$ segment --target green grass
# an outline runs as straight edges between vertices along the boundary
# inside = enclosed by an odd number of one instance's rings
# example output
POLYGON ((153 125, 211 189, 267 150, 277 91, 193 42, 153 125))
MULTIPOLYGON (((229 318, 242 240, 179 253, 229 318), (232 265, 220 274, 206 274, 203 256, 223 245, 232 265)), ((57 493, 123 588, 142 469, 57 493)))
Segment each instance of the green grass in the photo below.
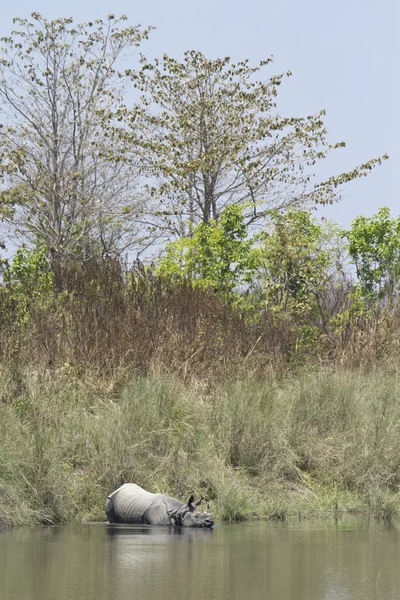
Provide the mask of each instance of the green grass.
POLYGON ((339 517, 349 514, 366 514, 384 518, 396 517, 400 508, 400 381, 395 371, 377 370, 371 373, 322 371, 278 379, 247 379, 211 388, 193 383, 185 385, 175 379, 156 376, 109 381, 95 375, 79 375, 70 370, 8 370, 4 366, 0 386, 0 525, 15 525, 93 520, 104 520, 104 500, 107 494, 125 481, 133 481, 152 491, 164 491, 185 499, 193 491, 208 497, 218 520, 233 521, 255 518, 287 518, 339 517))

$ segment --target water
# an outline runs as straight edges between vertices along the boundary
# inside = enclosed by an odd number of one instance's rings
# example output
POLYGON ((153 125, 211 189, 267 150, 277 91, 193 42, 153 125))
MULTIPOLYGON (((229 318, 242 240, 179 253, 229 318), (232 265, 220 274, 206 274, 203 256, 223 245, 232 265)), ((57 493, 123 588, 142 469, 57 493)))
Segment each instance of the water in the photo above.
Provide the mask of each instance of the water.
POLYGON ((0 533, 0 600, 207 600, 251 600, 255 599, 286 600, 400 600, 400 526, 389 526, 375 521, 353 520, 344 522, 258 523, 216 527, 213 531, 99 524, 4 531, 0 533))

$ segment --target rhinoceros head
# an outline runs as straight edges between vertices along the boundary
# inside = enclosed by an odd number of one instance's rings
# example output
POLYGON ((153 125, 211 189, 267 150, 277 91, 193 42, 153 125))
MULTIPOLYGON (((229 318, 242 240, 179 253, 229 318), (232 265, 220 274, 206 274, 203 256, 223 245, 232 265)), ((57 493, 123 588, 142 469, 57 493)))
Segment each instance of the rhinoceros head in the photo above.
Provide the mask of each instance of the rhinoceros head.
POLYGON ((213 527, 213 519, 211 514, 209 510, 202 512, 196 508, 201 505, 203 498, 195 503, 192 495, 187 503, 188 510, 185 514, 182 519, 182 525, 186 527, 204 527, 209 528, 213 527))

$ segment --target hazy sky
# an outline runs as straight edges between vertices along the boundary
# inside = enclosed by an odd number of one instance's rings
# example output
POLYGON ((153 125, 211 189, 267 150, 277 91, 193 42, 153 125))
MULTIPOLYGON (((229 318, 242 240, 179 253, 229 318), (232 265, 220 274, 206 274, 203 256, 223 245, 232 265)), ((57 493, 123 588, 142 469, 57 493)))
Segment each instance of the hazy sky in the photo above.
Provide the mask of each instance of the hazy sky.
POLYGON ((273 54, 276 63, 269 69, 271 74, 291 69, 293 76, 282 85, 277 108, 283 114, 304 116, 324 108, 327 112, 326 121, 330 142, 345 141, 348 148, 336 151, 318 167, 317 173, 323 177, 349 170, 371 158, 387 152, 391 158, 365 178, 347 185, 340 203, 321 212, 325 215, 331 215, 345 227, 359 213, 370 215, 383 205, 391 206, 393 216, 400 212, 400 92, 400 5, 398 0, 243 0, 140 0, 136 2, 125 0, 71 0, 64 2, 45 0, 0 0, 0 36, 10 33, 13 16, 28 16, 34 10, 49 18, 72 15, 76 21, 104 18, 108 13, 127 14, 131 23, 153 24, 157 28, 141 49, 151 58, 165 52, 179 59, 188 48, 200 50, 211 58, 230 56, 234 61, 248 58, 254 63, 273 54))

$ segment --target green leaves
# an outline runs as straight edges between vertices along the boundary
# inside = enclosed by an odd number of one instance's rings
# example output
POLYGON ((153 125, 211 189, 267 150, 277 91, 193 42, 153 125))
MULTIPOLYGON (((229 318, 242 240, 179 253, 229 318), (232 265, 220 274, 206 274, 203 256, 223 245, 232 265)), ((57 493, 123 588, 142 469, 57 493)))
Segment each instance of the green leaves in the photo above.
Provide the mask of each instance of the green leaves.
POLYGON ((201 223, 194 230, 191 237, 182 238, 167 245, 165 253, 159 264, 159 271, 163 274, 189 278, 202 287, 211 287, 220 294, 234 301, 239 301, 238 289, 245 284, 250 283, 257 267, 256 253, 253 247, 253 239, 248 237, 248 230, 243 217, 243 209, 235 206, 225 208, 218 223, 213 219, 207 224, 201 223))
POLYGON ((359 216, 352 222, 350 230, 344 232, 344 236, 349 240, 349 253, 356 267, 359 285, 359 291, 366 301, 376 298, 385 298, 392 299, 394 294, 398 293, 400 277, 400 216, 391 219, 389 207, 380 208, 378 213, 370 218, 359 216))
POLYGON ((266 235, 262 252, 265 274, 265 285, 267 304, 274 310, 288 310, 298 314, 309 314, 317 310, 316 297, 323 289, 329 278, 329 271, 330 259, 329 252, 323 246, 323 237, 321 225, 306 211, 296 211, 292 210, 285 214, 275 211, 271 212, 272 232, 266 235))
POLYGON ((31 310, 37 309, 38 303, 51 303, 53 288, 53 277, 51 273, 47 255, 47 249, 40 247, 30 251, 23 247, 16 251, 11 264, 6 260, 3 275, 5 286, 6 295, 15 318, 21 324, 28 322, 31 310))

